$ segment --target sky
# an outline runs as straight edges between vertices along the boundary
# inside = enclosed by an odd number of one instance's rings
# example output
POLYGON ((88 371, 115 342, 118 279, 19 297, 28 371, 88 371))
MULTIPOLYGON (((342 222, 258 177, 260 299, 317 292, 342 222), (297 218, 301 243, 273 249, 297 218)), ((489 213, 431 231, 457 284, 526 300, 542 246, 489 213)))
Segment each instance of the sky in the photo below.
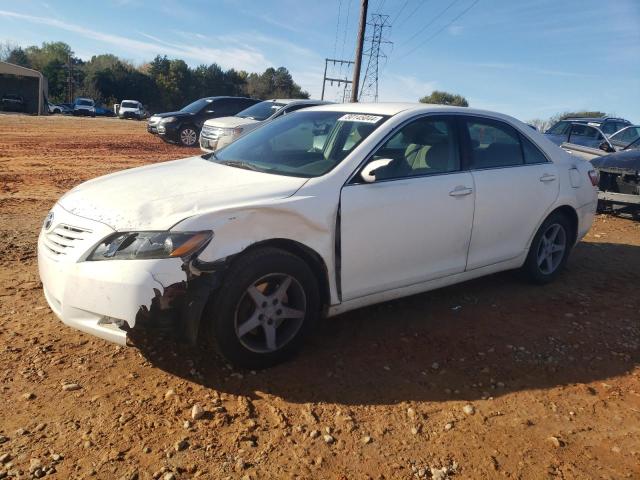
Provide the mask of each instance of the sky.
MULTIPOLYGON (((569 110, 599 110, 640 123, 640 0, 370 0, 369 12, 387 15, 391 28, 385 28, 382 49, 386 56, 380 63, 378 101, 416 101, 436 88, 465 96, 471 106, 506 113, 525 121, 569 110)), ((95 54, 112 53, 139 65, 160 54, 185 60, 191 66, 215 62, 224 67, 260 72, 270 66, 287 66, 296 81, 315 98, 320 98, 325 58, 354 59, 360 0, 89 0, 81 2, 74 0, 0 0, 0 41, 24 46, 62 40, 70 45, 77 56, 88 61, 95 54)), ((340 77, 350 76, 346 68, 330 67, 327 74, 340 77)), ((342 98, 337 87, 327 86, 327 100, 342 98)), ((363 75, 369 59, 363 58, 363 75)))

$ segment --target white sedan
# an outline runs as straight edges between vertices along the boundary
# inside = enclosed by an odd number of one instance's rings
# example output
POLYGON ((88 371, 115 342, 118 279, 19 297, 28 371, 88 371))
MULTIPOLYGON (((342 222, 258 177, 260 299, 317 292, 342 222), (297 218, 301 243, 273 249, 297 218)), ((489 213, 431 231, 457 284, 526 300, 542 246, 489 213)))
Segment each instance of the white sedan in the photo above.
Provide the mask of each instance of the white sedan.
POLYGON ((39 270, 48 303, 65 324, 123 345, 141 331, 146 337, 165 332, 190 342, 210 340, 231 363, 258 369, 280 362, 296 351, 318 318, 464 281, 503 270, 520 268, 536 283, 550 282, 561 272, 571 250, 590 228, 596 206, 598 176, 589 163, 572 157, 525 124, 505 115, 472 109, 413 104, 338 104, 310 108, 266 124, 215 153, 123 171, 83 183, 62 197, 47 216, 38 243, 39 270))

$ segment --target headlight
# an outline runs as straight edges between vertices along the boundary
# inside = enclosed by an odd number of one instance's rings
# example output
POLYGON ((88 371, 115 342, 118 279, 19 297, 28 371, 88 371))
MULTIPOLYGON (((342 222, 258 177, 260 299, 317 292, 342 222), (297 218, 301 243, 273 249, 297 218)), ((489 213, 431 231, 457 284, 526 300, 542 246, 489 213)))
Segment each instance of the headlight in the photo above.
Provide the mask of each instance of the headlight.
POLYGON ((184 257, 199 251, 209 242, 213 235, 212 231, 190 232, 170 232, 153 231, 149 232, 120 232, 111 235, 101 242, 90 254, 86 260, 91 261, 143 259, 155 259, 184 257))
POLYGON ((170 123, 175 121, 178 119, 175 117, 165 117, 160 120, 161 123, 170 123))

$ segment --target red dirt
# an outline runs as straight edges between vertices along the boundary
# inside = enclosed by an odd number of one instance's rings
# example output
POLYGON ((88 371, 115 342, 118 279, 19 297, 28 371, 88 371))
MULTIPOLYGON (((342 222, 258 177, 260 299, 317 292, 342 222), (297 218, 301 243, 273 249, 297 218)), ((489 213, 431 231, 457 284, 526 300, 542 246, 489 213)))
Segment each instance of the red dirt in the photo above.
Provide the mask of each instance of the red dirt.
POLYGON ((45 478, 170 478, 225 478, 384 479, 439 478, 429 467, 449 469, 443 478, 530 479, 640 478, 640 222, 599 215, 591 231, 573 252, 566 271, 555 284, 538 288, 524 283, 511 272, 345 314, 325 322, 298 359, 264 372, 233 372, 205 348, 190 355, 183 347, 168 345, 153 353, 118 347, 68 328, 54 317, 43 298, 35 257, 36 238, 44 215, 60 195, 79 182, 116 170, 186 156, 196 152, 165 144, 145 132, 144 123, 129 121, 0 115, 0 392, 2 404, 0 450, 0 469, 28 479, 31 459, 40 460, 43 469, 56 468, 45 478), (191 421, 191 408, 196 402, 206 411, 203 418, 191 421), (81 389, 64 392, 62 383, 76 382, 81 389), (466 404, 474 405, 473 415, 462 411, 466 404), (334 442, 326 443, 322 436, 330 434, 334 442))

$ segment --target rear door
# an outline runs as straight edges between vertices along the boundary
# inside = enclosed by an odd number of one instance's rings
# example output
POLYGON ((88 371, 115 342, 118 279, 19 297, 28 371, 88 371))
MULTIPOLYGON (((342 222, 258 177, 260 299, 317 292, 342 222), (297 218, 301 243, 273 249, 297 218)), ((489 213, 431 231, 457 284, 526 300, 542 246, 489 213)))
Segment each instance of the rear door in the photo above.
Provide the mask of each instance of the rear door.
POLYGON ((567 141, 561 145, 564 150, 585 160, 590 160, 594 158, 599 157, 611 152, 602 149, 601 146, 608 145, 607 139, 602 131, 597 127, 592 125, 576 123, 572 125, 567 141))
POLYGON ((557 168, 536 145, 506 122, 481 117, 465 116, 462 121, 475 191, 475 209, 472 234, 467 263, 467 271, 509 260, 519 256, 529 247, 529 242, 542 218, 558 196, 559 188, 557 168))

